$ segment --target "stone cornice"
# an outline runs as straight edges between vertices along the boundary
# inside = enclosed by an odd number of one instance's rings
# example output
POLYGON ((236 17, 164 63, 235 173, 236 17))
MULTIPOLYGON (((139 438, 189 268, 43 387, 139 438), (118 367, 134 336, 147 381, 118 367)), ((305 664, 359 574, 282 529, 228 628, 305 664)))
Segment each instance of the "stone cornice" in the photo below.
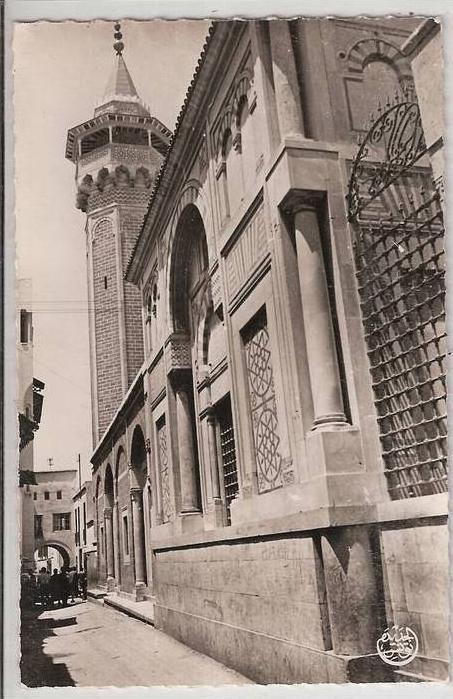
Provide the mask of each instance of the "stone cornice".
POLYGON ((177 191, 182 172, 182 164, 189 162, 188 151, 195 146, 194 132, 197 133, 201 128, 206 116, 215 73, 223 66, 222 55, 227 56, 231 45, 246 28, 246 23, 238 21, 215 22, 212 27, 184 102, 166 158, 159 173, 144 224, 138 238, 126 270, 126 279, 136 284, 143 266, 149 240, 159 234, 158 226, 168 209, 168 193, 177 191), (149 234, 153 230, 153 237, 149 234))
POLYGON ((168 528, 156 527, 153 531, 152 549, 160 551, 211 544, 221 544, 229 541, 259 537, 271 537, 306 532, 320 531, 333 527, 360 525, 368 525, 379 527, 409 526, 414 523, 446 523, 448 516, 448 493, 442 493, 412 499, 391 501, 371 505, 323 508, 310 511, 293 513, 280 517, 237 524, 224 528, 207 531, 200 533, 168 536, 168 528))
POLYGON ((421 22, 420 26, 411 34, 400 50, 411 60, 412 60, 441 29, 441 24, 439 20, 431 17, 421 22))

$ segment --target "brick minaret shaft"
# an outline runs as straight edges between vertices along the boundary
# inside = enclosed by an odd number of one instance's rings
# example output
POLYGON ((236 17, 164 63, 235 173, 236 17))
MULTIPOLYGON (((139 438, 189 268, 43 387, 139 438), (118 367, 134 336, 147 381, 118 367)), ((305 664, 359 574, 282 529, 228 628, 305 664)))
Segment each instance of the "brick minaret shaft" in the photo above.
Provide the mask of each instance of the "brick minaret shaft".
POLYGON ((94 118, 68 131, 66 157, 76 164, 77 208, 86 213, 86 244, 88 289, 93 447, 97 444, 113 417, 143 361, 142 306, 139 290, 124 279, 125 270, 149 203, 154 178, 168 146, 171 134, 165 126, 150 114, 138 95, 122 55, 124 47, 119 25, 115 25, 115 62, 102 104, 95 109, 94 118))

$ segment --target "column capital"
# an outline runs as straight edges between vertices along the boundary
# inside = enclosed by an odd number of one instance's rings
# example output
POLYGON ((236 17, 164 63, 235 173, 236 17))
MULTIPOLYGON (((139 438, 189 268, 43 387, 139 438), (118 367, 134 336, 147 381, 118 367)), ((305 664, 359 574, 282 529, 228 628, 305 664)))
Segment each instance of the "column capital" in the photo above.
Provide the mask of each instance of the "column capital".
POLYGON ((312 211, 317 212, 319 205, 326 196, 326 192, 315 190, 304 190, 292 188, 287 193, 282 200, 280 204, 280 208, 285 214, 295 215, 303 211, 312 211))
POLYGON ((131 487, 130 490, 130 495, 133 500, 138 501, 143 497, 143 492, 141 488, 139 487, 131 487))
POLYGON ((215 422, 215 413, 213 407, 211 403, 210 403, 204 407, 203 408, 203 409, 199 411, 199 416, 200 420, 205 420, 209 423, 215 422))
POLYGON ((186 333, 174 332, 166 339, 164 346, 164 356, 167 375, 173 372, 183 372, 192 368, 191 348, 189 336, 186 333))
POLYGON ((105 506, 103 512, 105 518, 109 518, 112 517, 113 508, 108 506, 105 506))
POLYGON ((206 412, 206 420, 208 425, 215 425, 217 421, 217 418, 214 410, 211 405, 211 407, 206 412))

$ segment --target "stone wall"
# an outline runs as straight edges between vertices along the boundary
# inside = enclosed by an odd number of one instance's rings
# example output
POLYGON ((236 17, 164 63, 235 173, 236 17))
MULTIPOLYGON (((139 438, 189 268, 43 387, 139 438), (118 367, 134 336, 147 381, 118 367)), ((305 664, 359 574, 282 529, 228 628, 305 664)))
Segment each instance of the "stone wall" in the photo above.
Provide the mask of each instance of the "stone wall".
POLYGON ((403 625, 409 625, 417 634, 419 641, 419 655, 408 668, 411 672, 416 668, 420 674, 430 676, 434 674, 436 679, 446 679, 449 655, 448 640, 448 617, 446 613, 448 606, 448 526, 444 523, 428 523, 423 526, 410 526, 406 528, 383 529, 381 533, 381 546, 383 566, 386 613, 388 622, 403 625), (429 669, 427 665, 426 658, 430 658, 429 669))
POLYGON ((331 648, 324 583, 317 544, 312 537, 292 536, 259 541, 236 540, 231 542, 156 553, 157 590, 156 624, 189 645, 222 661, 260 682, 281 682, 312 678, 320 681, 328 679, 327 657, 319 652, 331 648), (263 660, 257 665, 255 659, 257 652, 263 660))

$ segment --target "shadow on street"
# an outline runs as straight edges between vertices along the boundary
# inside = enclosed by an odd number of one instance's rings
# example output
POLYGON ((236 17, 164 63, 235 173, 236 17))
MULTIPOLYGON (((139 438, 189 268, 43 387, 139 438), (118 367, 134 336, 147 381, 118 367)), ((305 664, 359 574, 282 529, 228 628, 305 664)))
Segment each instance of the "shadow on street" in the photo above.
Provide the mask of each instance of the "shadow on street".
POLYGON ((64 663, 56 663, 53 658, 45 654, 44 647, 46 639, 56 635, 53 629, 77 624, 75 616, 64 619, 48 618, 40 618, 46 610, 42 607, 33 606, 21 609, 21 657, 20 666, 22 683, 29 687, 54 686, 76 686, 64 663))

